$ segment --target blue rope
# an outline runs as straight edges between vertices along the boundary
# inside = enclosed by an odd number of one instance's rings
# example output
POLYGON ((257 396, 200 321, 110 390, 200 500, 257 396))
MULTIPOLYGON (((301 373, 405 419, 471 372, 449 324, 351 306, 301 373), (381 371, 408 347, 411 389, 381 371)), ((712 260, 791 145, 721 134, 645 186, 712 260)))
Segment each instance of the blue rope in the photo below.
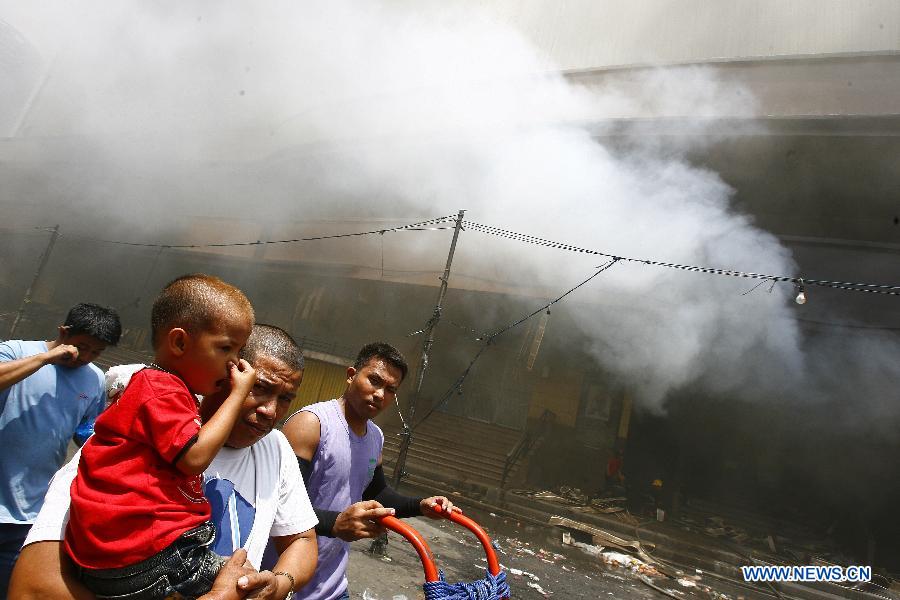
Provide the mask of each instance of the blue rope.
POLYGON ((506 581, 506 575, 503 570, 495 577, 486 571, 486 578, 470 583, 446 583, 442 569, 439 574, 439 581, 433 582, 427 582, 423 585, 426 600, 497 600, 510 597, 510 589, 506 581))

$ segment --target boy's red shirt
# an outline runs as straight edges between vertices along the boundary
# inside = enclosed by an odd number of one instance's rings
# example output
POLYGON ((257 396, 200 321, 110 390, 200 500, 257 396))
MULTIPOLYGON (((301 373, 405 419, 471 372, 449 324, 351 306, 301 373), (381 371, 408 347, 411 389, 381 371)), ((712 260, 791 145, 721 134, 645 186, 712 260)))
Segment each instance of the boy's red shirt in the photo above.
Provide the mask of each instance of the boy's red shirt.
POLYGON ((110 406, 96 421, 94 434, 83 447, 77 475, 71 486, 71 511, 64 542, 66 550, 76 563, 86 568, 99 569, 119 568, 145 560, 170 545, 183 533, 210 519, 210 506, 203 494, 202 474, 191 476, 183 474, 173 463, 197 438, 201 423, 196 400, 181 379, 167 372, 148 367, 136 373, 119 400, 110 406))

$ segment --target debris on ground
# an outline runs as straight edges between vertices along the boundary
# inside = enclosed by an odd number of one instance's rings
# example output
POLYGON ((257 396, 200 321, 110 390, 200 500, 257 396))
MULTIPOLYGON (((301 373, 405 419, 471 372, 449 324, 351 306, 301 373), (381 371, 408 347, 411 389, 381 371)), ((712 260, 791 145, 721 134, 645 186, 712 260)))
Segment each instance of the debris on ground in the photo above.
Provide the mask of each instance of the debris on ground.
POLYGON ((543 589, 539 584, 529 581, 525 583, 529 587, 535 589, 539 593, 546 597, 547 596, 552 595, 552 592, 543 589))
POLYGON ((534 574, 520 569, 515 568, 511 568, 507 569, 501 565, 501 567, 507 570, 511 575, 521 577, 527 577, 534 581, 540 581, 540 578, 534 574))
POLYGON ((645 551, 645 545, 648 550, 652 550, 656 547, 651 544, 642 545, 642 543, 637 541, 624 539, 601 529, 560 516, 553 516, 549 519, 549 523, 567 530, 585 533, 590 535, 595 545, 610 547, 636 554, 643 562, 651 564, 656 563, 645 551))
MULTIPOLYGON (((598 546, 581 542, 573 541, 575 542, 567 542, 576 547, 577 547, 587 554, 597 557, 602 553, 604 549, 602 546, 598 546)), ((564 538, 564 543, 567 543, 564 538)))
POLYGON ((601 561, 610 566, 621 567, 625 568, 635 573, 653 577, 659 577, 664 576, 654 566, 646 563, 639 559, 623 553, 612 551, 605 551, 600 553, 600 557, 601 561))

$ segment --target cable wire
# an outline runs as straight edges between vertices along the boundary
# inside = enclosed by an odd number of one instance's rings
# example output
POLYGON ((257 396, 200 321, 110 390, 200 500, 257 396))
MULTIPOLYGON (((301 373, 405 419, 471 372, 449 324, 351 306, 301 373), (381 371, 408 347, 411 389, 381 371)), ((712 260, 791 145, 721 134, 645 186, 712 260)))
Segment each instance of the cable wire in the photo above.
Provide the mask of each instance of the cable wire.
POLYGON ((687 271, 736 277, 769 280, 773 282, 787 282, 796 285, 816 286, 842 290, 900 296, 900 286, 823 280, 745 272, 732 269, 725 269, 681 264, 647 259, 619 256, 605 252, 580 247, 469 221, 463 221, 464 226, 473 231, 533 244, 569 251, 618 259, 624 261, 687 271))
POLYGON ((112 240, 75 235, 60 236, 76 239, 127 246, 181 249, 230 247, 282 244, 311 241, 356 237, 402 231, 439 230, 449 228, 428 227, 456 219, 456 215, 442 217, 396 227, 359 232, 277 240, 262 240, 243 242, 192 244, 167 244, 130 242, 118 240, 112 240))
POLYGON ((599 267, 591 276, 531 313, 504 327, 491 334, 476 339, 483 342, 481 346, 462 373, 439 399, 418 422, 412 425, 413 431, 418 427, 439 408, 445 404, 454 392, 461 388, 463 383, 480 357, 496 338, 538 314, 543 312, 575 291, 585 285, 618 262, 619 258, 613 257, 610 261, 599 267))

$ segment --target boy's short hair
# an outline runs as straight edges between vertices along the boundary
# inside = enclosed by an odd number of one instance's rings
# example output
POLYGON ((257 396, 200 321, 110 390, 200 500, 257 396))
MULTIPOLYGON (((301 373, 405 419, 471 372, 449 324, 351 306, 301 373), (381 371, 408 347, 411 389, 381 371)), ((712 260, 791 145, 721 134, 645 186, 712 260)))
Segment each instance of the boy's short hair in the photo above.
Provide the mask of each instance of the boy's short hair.
POLYGON ((402 354, 396 348, 389 344, 382 342, 376 342, 365 345, 359 352, 353 367, 358 371, 364 367, 373 359, 379 359, 401 371, 401 383, 405 378, 408 371, 408 366, 402 354))
POLYGON ((72 307, 68 313, 64 325, 68 330, 68 334, 86 334, 94 337, 108 345, 116 346, 121 336, 121 324, 117 312, 113 309, 90 303, 79 303, 72 307))
POLYGON ((252 322, 254 315, 252 305, 241 290, 217 277, 199 273, 179 277, 166 285, 153 304, 151 315, 152 338, 154 346, 158 345, 161 334, 179 326, 190 333, 210 331, 223 312, 236 310, 247 313, 252 322))
POLYGON ((251 334, 240 356, 252 364, 259 355, 265 355, 283 362, 292 370, 299 371, 304 369, 304 360, 302 350, 293 338, 284 330, 279 327, 272 325, 257 323, 253 326, 251 334))

